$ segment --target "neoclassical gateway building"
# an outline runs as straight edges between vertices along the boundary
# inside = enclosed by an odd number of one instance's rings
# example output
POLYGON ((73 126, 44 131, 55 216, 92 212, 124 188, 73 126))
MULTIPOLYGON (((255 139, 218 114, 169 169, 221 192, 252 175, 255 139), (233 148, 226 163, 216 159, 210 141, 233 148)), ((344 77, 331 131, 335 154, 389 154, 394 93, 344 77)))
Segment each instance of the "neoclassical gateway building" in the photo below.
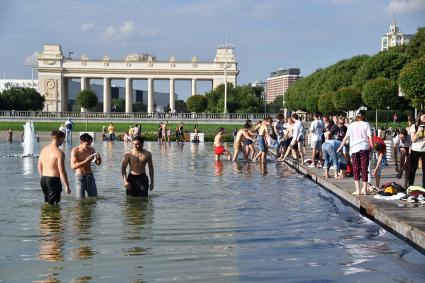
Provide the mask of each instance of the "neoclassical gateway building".
POLYGON ((102 60, 90 59, 84 54, 80 59, 71 59, 65 58, 60 45, 44 45, 43 51, 38 58, 39 92, 46 98, 45 111, 56 112, 65 112, 68 101, 68 84, 70 79, 81 79, 81 90, 89 89, 90 79, 103 79, 103 112, 111 112, 111 79, 125 79, 125 98, 126 104, 125 109, 127 113, 132 112, 133 92, 133 80, 148 80, 148 95, 147 112, 151 114, 154 110, 154 80, 169 80, 169 104, 171 111, 175 111, 175 80, 190 80, 192 84, 192 95, 196 94, 196 80, 203 80, 212 81, 213 89, 226 81, 236 85, 238 72, 237 65, 232 48, 218 47, 214 61, 200 61, 194 56, 191 61, 179 61, 173 56, 167 61, 159 61, 153 56, 130 54, 123 60, 114 60, 106 56, 102 60))

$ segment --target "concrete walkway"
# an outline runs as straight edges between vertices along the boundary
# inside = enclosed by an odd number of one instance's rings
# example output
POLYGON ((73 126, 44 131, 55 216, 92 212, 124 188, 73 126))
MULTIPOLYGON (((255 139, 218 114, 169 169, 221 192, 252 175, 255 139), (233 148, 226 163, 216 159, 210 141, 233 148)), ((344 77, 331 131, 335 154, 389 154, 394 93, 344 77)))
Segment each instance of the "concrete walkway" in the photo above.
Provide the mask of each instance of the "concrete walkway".
MULTIPOLYGON (((355 190, 354 182, 353 178, 336 179, 332 178, 327 179, 323 177, 323 169, 313 168, 309 168, 303 165, 300 165, 292 160, 288 160, 287 164, 299 171, 301 173, 353 207, 366 216, 384 227, 420 251, 425 254, 425 204, 414 203, 398 200, 392 201, 375 199, 373 195, 361 196, 356 196, 352 194, 355 190)), ((390 162, 389 166, 383 167, 381 179, 381 184, 393 181, 403 186, 404 178, 398 180, 395 176, 395 167, 394 162, 390 162)), ((421 185, 422 179, 422 174, 421 169, 418 169, 416 177, 415 184, 421 185)), ((305 157, 310 158, 312 152, 308 149, 305 157)), ((374 185, 375 180, 371 179, 374 185)))

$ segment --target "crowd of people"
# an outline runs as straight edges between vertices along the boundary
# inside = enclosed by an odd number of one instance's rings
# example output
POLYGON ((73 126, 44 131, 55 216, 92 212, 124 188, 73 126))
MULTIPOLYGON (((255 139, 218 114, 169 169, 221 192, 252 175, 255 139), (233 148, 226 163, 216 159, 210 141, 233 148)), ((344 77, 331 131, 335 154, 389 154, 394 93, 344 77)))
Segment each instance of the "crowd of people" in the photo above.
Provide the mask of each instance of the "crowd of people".
MULTIPOLYGON (((278 114, 275 119, 267 117, 252 126, 252 120, 247 120, 242 128, 233 130, 234 143, 233 153, 224 146, 223 139, 225 132, 224 128, 220 128, 214 139, 214 147, 215 159, 219 160, 222 154, 230 160, 236 161, 241 153, 244 160, 265 162, 267 154, 278 161, 285 161, 290 158, 311 168, 323 168, 323 177, 340 179, 353 176, 355 187, 354 194, 364 195, 377 190, 381 187, 381 176, 382 166, 387 165, 387 146, 384 141, 365 119, 365 110, 359 110, 354 118, 350 119, 340 116, 330 116, 313 113, 313 119, 308 130, 304 128, 304 124, 296 112, 286 119, 283 114, 278 114), (308 136, 311 149, 311 158, 305 158, 305 143, 308 136), (334 174, 329 174, 332 168, 334 174), (375 182, 371 184, 374 176, 375 182)), ((419 162, 421 159, 423 172, 422 187, 425 187, 425 112, 420 112, 416 121, 409 116, 409 127, 396 132, 393 142, 393 150, 396 161, 396 168, 395 177, 401 179, 405 174, 403 188, 413 185, 419 162)))

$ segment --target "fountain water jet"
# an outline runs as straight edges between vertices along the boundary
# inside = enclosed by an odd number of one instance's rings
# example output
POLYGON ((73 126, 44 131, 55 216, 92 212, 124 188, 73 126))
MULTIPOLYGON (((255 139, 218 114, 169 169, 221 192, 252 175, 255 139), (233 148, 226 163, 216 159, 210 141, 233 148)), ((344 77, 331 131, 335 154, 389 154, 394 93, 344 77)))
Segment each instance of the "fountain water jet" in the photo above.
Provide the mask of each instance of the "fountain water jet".
POLYGON ((31 121, 25 123, 24 128, 24 133, 22 145, 23 147, 23 152, 22 157, 37 157, 38 155, 38 146, 35 132, 33 124, 33 122, 31 121))

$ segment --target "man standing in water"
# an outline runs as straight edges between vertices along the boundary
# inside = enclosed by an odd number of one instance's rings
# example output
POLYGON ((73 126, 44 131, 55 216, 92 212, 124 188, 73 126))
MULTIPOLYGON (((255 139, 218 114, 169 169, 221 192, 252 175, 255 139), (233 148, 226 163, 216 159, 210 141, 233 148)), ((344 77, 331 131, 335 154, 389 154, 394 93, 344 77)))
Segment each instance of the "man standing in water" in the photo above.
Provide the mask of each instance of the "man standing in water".
POLYGON ((51 133, 51 143, 43 148, 40 153, 38 165, 38 170, 41 177, 40 183, 44 196, 45 202, 51 205, 59 203, 62 190, 62 186, 61 181, 65 184, 67 193, 70 194, 71 192, 64 164, 65 154, 59 147, 63 142, 65 138, 65 134, 58 130, 53 130, 51 133))
POLYGON ((97 197, 97 189, 94 176, 92 172, 91 166, 91 162, 97 163, 95 165, 100 165, 102 161, 100 155, 96 153, 94 149, 91 145, 93 141, 92 136, 87 133, 85 133, 80 136, 80 145, 74 148, 71 152, 71 168, 76 171, 75 180, 76 178, 76 192, 77 198, 85 198, 85 194, 86 190, 89 197, 97 197))
POLYGON ((231 154, 226 150, 222 144, 222 139, 224 135, 225 131, 224 128, 220 127, 218 133, 214 139, 214 145, 215 159, 216 161, 220 160, 220 156, 222 155, 226 155, 228 158, 228 160, 231 160, 232 158, 231 154))
POLYGON ((154 187, 154 171, 152 159, 152 155, 148 150, 143 149, 144 143, 144 137, 136 136, 133 140, 133 149, 131 152, 124 155, 124 159, 121 166, 121 172, 127 196, 138 197, 148 197, 148 190, 152 191, 154 187), (147 177, 145 168, 147 163, 149 170, 149 178, 147 177), (130 167, 130 171, 128 177, 126 172, 128 164, 130 167), (148 183, 150 178, 150 184, 148 183))

